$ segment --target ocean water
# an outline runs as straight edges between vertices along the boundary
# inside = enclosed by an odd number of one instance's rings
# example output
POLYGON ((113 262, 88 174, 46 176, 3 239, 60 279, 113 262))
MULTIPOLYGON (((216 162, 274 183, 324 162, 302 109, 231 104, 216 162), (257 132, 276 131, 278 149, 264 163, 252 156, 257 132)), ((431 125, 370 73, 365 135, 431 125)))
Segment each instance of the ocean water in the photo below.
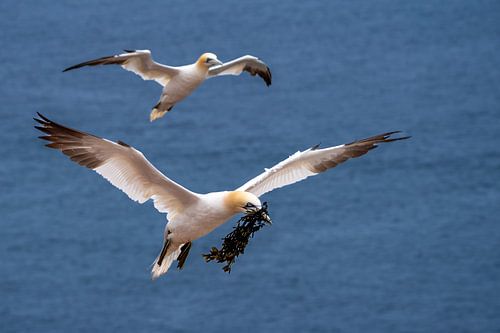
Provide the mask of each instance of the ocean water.
POLYGON ((138 2, 82 1, 2 1, 0 5, 0 101, 0 115, 0 332, 9 332, 415 332, 500 332, 500 151, 497 144, 500 127, 500 3, 496 1, 260 1, 160 1, 138 2), (31 118, 38 112, 72 127, 133 145, 144 153, 163 173, 196 192, 233 189, 296 151, 321 142, 325 147, 392 130, 403 130, 413 139, 388 145, 319 176, 265 195, 262 200, 268 201, 274 224, 257 233, 228 276, 217 264, 204 262, 202 256, 230 230, 236 218, 206 237, 195 241, 183 272, 174 270, 152 283, 148 268, 161 248, 165 217, 154 210, 151 203, 136 204, 95 174, 72 163, 60 153, 44 148, 31 118), (68 65, 129 49, 151 49, 156 60, 173 66, 193 62, 201 52, 213 51, 222 61, 252 53, 270 64, 274 83, 267 89, 261 80, 246 75, 209 80, 167 116, 152 124, 148 122, 149 109, 156 103, 162 87, 112 66, 61 73, 68 65))

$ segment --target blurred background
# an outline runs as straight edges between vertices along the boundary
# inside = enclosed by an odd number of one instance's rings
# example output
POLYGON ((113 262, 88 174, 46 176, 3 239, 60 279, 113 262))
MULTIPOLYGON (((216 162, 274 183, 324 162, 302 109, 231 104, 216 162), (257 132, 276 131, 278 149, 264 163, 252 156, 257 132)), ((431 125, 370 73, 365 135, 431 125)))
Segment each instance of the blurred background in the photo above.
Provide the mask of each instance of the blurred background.
POLYGON ((2 332, 78 332, 101 331, 141 332, 271 332, 490 332, 500 330, 500 243, 499 206, 500 156, 498 137, 500 126, 500 1, 487 1, 272 1, 68 1, 64 2, 3 0, 0 4, 0 98, 2 102, 0 129, 0 320, 2 332), (318 144, 335 145, 391 130, 402 130, 413 139, 388 145, 319 176, 265 195, 274 224, 258 233, 228 275, 215 263, 205 263, 201 256, 230 231, 237 218, 195 243, 183 271, 172 270, 156 282, 150 282, 149 267, 161 248, 165 217, 153 209, 151 202, 139 206, 94 173, 72 163, 60 153, 43 147, 32 119, 37 111, 63 124, 115 140, 120 139, 142 151, 165 174, 193 191, 206 192, 235 188, 296 151, 318 144), (82 61, 117 53, 124 49, 150 49, 156 61, 174 66, 193 62, 205 51, 215 52, 223 62, 248 53, 262 58, 273 71, 273 84, 268 89, 258 77, 225 77, 208 81, 159 121, 149 123, 149 113, 162 91, 160 86, 114 66, 90 68, 64 73, 60 70, 82 61))

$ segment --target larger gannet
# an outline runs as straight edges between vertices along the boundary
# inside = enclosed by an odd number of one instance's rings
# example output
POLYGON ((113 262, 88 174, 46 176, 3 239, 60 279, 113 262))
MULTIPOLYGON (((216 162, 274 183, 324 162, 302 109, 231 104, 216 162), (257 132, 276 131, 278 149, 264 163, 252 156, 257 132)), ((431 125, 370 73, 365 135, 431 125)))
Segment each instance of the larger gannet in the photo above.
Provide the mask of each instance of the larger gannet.
POLYGON ((250 55, 246 55, 228 62, 224 63, 218 60, 216 55, 212 53, 205 53, 201 55, 195 63, 177 67, 164 65, 153 61, 150 50, 125 50, 126 53, 110 56, 103 57, 78 64, 64 69, 63 72, 86 66, 118 64, 126 70, 134 72, 145 80, 154 80, 164 87, 158 103, 153 108, 150 114, 150 121, 153 121, 164 116, 169 111, 173 108, 175 104, 187 97, 202 83, 207 79, 212 77, 224 75, 239 75, 244 71, 249 72, 252 76, 258 75, 264 80, 267 86, 271 85, 272 76, 269 67, 263 62, 256 57, 250 55))
POLYGON ((77 130, 66 127, 50 120, 39 113, 39 118, 34 118, 41 126, 34 127, 47 134, 39 138, 49 141, 48 147, 60 150, 73 161, 98 173, 136 202, 143 203, 150 199, 154 201, 154 206, 159 212, 168 214, 164 235, 164 245, 152 268, 152 278, 154 279, 167 272, 173 261, 178 259, 178 268, 182 267, 191 246, 191 242, 207 234, 227 221, 236 214, 253 212, 261 208, 260 196, 275 189, 297 182, 330 169, 345 161, 365 154, 379 144, 402 140, 409 137, 392 137, 396 132, 389 132, 337 146, 319 149, 318 145, 304 151, 299 151, 272 167, 235 190, 200 194, 189 190, 165 176, 148 161, 141 152, 121 141, 114 142, 77 130))

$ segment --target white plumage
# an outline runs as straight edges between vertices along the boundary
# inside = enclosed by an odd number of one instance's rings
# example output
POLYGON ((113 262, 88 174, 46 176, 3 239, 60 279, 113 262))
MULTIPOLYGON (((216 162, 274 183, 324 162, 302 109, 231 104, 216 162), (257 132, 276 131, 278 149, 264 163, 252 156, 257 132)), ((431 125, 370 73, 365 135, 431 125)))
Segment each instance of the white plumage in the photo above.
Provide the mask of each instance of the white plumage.
POLYGON ((289 185, 332 168, 348 159, 361 156, 380 144, 409 138, 407 137, 390 137, 399 132, 389 132, 338 146, 320 149, 316 146, 302 152, 298 152, 252 179, 234 191, 213 192, 205 194, 199 194, 191 191, 171 180, 155 168, 144 156, 141 152, 120 141, 114 142, 55 123, 39 113, 40 119, 34 119, 42 125, 35 127, 47 135, 39 137, 50 142, 48 147, 60 150, 72 160, 81 165, 92 169, 105 178, 135 201, 142 203, 151 198, 154 202, 154 207, 159 211, 167 214, 168 222, 165 229, 163 250, 152 265, 152 277, 156 278, 165 273, 175 259, 179 260, 178 268, 182 268, 190 248, 191 242, 209 233, 238 213, 247 213, 261 208, 260 196, 274 189, 289 185))
POLYGON ((145 80, 153 80, 164 87, 158 103, 153 108, 150 115, 150 121, 153 121, 163 116, 174 107, 174 105, 188 96, 202 83, 208 78, 224 75, 240 75, 243 71, 247 71, 252 75, 259 75, 265 82, 267 86, 271 85, 272 76, 270 70, 266 64, 254 56, 247 55, 225 63, 220 62, 215 54, 211 53, 203 53, 196 62, 192 64, 177 67, 160 64, 152 60, 150 50, 126 50, 125 53, 116 55, 103 57, 85 62, 66 68, 63 72, 86 66, 106 65, 115 64, 120 65, 125 69, 138 75, 145 80))

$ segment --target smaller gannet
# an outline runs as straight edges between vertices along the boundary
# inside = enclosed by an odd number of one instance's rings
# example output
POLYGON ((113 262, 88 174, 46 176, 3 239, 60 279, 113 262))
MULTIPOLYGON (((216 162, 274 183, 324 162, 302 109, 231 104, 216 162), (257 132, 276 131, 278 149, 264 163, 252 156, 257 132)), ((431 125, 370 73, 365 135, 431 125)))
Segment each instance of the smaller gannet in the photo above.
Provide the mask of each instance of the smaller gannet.
POLYGON ((153 263, 152 278, 154 279, 167 272, 173 261, 178 259, 178 269, 182 268, 191 246, 191 242, 207 234, 227 221, 236 214, 253 212, 261 208, 260 196, 275 189, 297 182, 330 169, 351 158, 362 156, 379 144, 406 139, 410 137, 392 137, 396 132, 389 132, 337 146, 321 149, 317 146, 296 153, 254 178, 235 190, 201 194, 193 192, 171 180, 155 168, 144 156, 141 152, 121 141, 114 142, 77 130, 69 128, 52 121, 38 113, 40 119, 34 118, 41 126, 34 127, 47 134, 39 138, 49 141, 48 147, 60 150, 73 161, 95 171, 135 201, 141 204, 152 198, 155 207, 159 212, 167 214, 167 224, 165 228, 163 249, 153 263))
POLYGON ((153 121, 164 116, 166 112, 170 111, 176 104, 188 96, 202 83, 207 79, 212 77, 224 75, 239 75, 244 71, 249 72, 252 76, 259 75, 265 82, 267 86, 271 85, 272 77, 269 67, 263 62, 256 57, 250 55, 246 55, 228 62, 224 63, 218 60, 216 55, 212 53, 205 53, 201 55, 195 63, 177 67, 164 65, 153 61, 150 50, 125 50, 126 53, 110 56, 103 57, 78 64, 64 69, 63 72, 86 66, 118 64, 123 68, 133 72, 141 77, 145 80, 154 80, 164 87, 159 101, 153 108, 150 115, 150 121, 153 121))

